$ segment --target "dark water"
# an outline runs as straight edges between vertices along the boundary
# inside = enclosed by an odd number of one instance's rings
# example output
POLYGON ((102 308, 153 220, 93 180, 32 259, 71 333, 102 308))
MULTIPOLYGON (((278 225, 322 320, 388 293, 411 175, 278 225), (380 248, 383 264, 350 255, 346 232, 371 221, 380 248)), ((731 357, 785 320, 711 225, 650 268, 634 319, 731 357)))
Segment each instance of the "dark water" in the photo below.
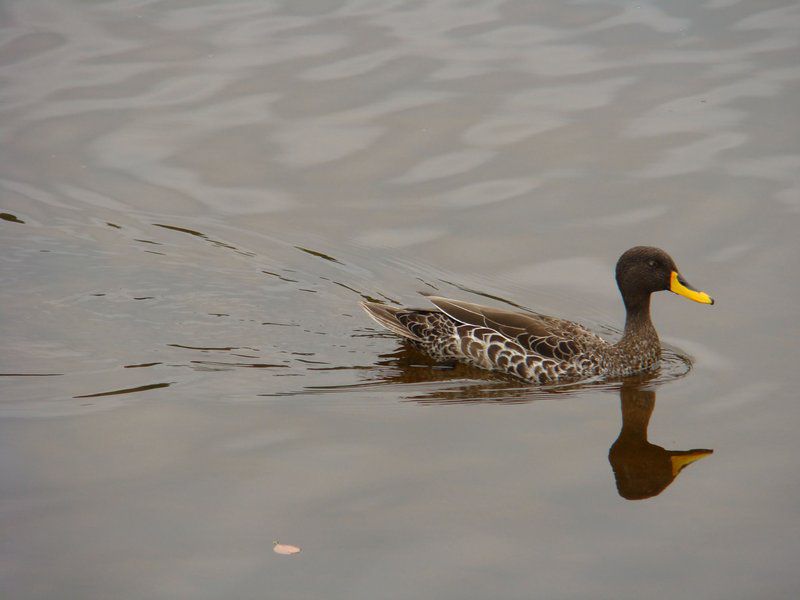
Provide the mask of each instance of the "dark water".
POLYGON ((123 1, 111 2, 6 2, 0 9, 0 584, 3 598, 325 598, 329 599, 422 598, 795 598, 800 587, 798 340, 800 276, 800 6, 794 1, 639 2, 201 2, 123 1), (655 322, 669 351, 661 372, 649 379, 540 389, 464 367, 440 369, 376 328, 357 306, 361 298, 422 305, 419 290, 502 306, 506 301, 582 322, 613 338, 624 316, 611 273, 620 251, 642 242, 668 249, 688 279, 718 300, 709 308, 663 293, 654 300, 655 322), (297 557, 273 554, 274 540, 303 548, 297 557))

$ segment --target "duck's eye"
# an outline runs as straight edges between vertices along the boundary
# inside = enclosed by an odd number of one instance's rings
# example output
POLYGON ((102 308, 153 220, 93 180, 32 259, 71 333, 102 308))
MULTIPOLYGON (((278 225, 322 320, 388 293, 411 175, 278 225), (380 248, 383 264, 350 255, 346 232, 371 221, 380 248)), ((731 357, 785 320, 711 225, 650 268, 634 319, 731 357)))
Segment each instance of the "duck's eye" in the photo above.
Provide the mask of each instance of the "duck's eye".
POLYGON ((650 260, 648 260, 648 265, 649 267, 654 268, 657 266, 657 261, 656 261, 652 259, 650 260))

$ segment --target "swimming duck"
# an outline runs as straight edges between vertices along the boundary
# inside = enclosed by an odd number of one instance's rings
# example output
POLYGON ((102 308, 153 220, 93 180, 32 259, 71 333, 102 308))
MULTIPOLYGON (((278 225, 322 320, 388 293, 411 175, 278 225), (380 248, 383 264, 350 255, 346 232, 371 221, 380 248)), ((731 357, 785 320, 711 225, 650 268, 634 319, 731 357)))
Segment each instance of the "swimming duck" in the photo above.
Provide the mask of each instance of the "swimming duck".
POLYGON ((652 369, 658 365, 662 353, 659 339, 650 317, 650 296, 653 292, 668 290, 700 303, 715 304, 708 294, 692 288, 680 274, 672 258, 662 249, 638 246, 623 252, 616 265, 616 279, 626 310, 625 330, 620 340, 612 344, 577 323, 541 314, 510 311, 436 296, 427 296, 435 309, 417 309, 389 306, 372 302, 360 303, 368 315, 382 326, 410 341, 414 346, 438 360, 466 362, 485 369, 504 372, 531 382, 546 383, 597 376, 616 377, 652 369))

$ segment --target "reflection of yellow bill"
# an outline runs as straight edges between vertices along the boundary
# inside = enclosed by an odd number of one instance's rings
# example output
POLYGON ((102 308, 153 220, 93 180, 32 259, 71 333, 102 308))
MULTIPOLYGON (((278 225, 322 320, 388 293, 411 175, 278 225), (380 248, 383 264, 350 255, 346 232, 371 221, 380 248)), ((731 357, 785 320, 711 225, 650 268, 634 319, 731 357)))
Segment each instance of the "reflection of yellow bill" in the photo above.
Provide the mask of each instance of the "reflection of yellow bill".
POLYGON ((679 455, 673 455, 670 457, 672 466, 672 471, 673 479, 685 467, 692 463, 705 457, 713 453, 713 450, 695 450, 679 455))
POLYGON ((680 276, 676 271, 672 271, 671 276, 670 291, 683 296, 691 300, 701 303, 713 305, 715 301, 706 293, 692 289, 684 280, 682 283, 680 276))

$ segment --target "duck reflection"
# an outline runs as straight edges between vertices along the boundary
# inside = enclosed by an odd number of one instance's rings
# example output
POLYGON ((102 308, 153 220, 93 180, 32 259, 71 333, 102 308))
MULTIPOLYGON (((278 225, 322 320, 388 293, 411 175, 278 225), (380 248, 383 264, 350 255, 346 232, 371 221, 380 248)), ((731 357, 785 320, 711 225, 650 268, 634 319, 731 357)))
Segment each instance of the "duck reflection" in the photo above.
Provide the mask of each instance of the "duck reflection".
POLYGON ((678 450, 669 450, 648 441, 648 426, 655 406, 656 394, 654 390, 643 389, 640 382, 624 382, 620 390, 622 421, 622 427, 619 435, 609 450, 609 461, 613 470, 619 495, 629 500, 638 500, 653 497, 659 494, 670 485, 685 467, 711 454, 714 450, 706 449, 678 450))
POLYGON ((659 373, 650 373, 611 382, 570 384, 557 386, 531 386, 498 374, 461 364, 445 365, 438 364, 404 343, 397 351, 383 356, 377 365, 391 369, 380 377, 380 384, 418 384, 408 399, 421 404, 524 403, 561 396, 586 388, 619 389, 621 405, 622 427, 608 454, 619 495, 627 500, 640 500, 656 496, 665 490, 687 466, 713 453, 712 449, 669 450, 648 441, 648 426, 655 407, 656 393, 651 387, 659 382, 659 373))

